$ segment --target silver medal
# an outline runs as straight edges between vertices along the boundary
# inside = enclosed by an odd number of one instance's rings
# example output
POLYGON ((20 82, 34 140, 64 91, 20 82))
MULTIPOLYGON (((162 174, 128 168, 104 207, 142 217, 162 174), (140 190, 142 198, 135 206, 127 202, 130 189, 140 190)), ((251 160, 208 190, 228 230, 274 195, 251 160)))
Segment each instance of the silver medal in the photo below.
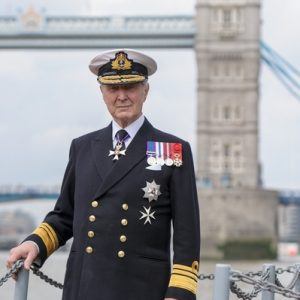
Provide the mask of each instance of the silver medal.
POLYGON ((151 156, 147 158, 147 163, 152 166, 156 165, 157 163, 156 158, 153 156, 151 156))
POLYGON ((147 198, 149 202, 149 203, 154 200, 157 201, 158 198, 161 194, 160 189, 160 185, 156 184, 154 180, 151 183, 146 181, 146 187, 142 188, 145 194, 144 194, 143 198, 147 198))
POLYGON ((158 157, 157 160, 157 164, 161 166, 163 166, 165 163, 164 159, 162 157, 158 157))
POLYGON ((174 160, 174 164, 177 168, 178 167, 182 166, 182 160, 178 158, 175 158, 174 160))
POLYGON ((172 166, 173 164, 173 160, 169 157, 165 160, 165 164, 168 166, 172 166))

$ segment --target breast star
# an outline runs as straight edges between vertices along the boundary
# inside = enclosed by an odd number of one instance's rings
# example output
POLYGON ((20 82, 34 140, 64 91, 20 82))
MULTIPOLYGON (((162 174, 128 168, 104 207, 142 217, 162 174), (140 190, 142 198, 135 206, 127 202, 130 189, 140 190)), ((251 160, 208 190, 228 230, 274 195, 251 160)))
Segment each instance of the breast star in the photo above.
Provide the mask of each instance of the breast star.
POLYGON ((154 219, 155 219, 154 215, 155 211, 151 212, 150 213, 151 207, 148 208, 148 209, 145 207, 143 207, 145 211, 141 211, 139 212, 143 215, 139 218, 142 219, 146 218, 145 219, 144 226, 147 223, 152 224, 151 222, 151 218, 154 219))
POLYGON ((145 193, 143 197, 144 198, 148 198, 149 202, 149 203, 154 200, 157 201, 158 198, 161 194, 160 189, 160 185, 156 184, 157 183, 153 180, 151 183, 146 181, 146 187, 142 188, 142 189, 145 193))

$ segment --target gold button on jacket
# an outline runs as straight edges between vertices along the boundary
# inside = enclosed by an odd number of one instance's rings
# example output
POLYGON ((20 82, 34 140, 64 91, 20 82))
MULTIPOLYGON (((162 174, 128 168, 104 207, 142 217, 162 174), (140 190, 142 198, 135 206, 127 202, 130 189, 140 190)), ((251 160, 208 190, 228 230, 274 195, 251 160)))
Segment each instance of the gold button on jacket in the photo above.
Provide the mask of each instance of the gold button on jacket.
POLYGON ((129 204, 126 203, 122 204, 122 206, 123 210, 127 211, 128 209, 128 205, 129 204))
POLYGON ((90 254, 93 252, 93 248, 89 246, 87 248, 86 246, 86 251, 89 255, 90 254))
POLYGON ((89 221, 92 222, 93 222, 97 219, 96 218, 94 215, 90 215, 89 217, 89 221))
POLYGON ((98 201, 94 201, 91 203, 92 207, 96 208, 97 207, 98 207, 99 204, 98 201))
POLYGON ((128 222, 127 219, 122 219, 121 222, 122 225, 125 226, 129 223, 128 222))
POLYGON ((121 243, 122 242, 126 242, 127 238, 125 235, 121 235, 120 238, 121 243))
POLYGON ((93 238, 95 234, 94 231, 88 231, 88 236, 91 238, 93 238))
POLYGON ((123 251, 119 251, 118 253, 118 257, 123 258, 125 256, 125 252, 123 251))

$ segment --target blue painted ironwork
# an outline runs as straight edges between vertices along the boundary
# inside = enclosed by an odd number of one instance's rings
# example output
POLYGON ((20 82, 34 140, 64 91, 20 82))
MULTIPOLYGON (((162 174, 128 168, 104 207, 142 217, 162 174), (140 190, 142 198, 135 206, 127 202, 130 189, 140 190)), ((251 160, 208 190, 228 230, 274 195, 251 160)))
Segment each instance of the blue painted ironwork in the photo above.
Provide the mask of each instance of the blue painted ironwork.
POLYGON ((134 48, 193 48, 196 28, 194 16, 187 15, 165 16, 118 16, 114 17, 74 16, 44 16, 40 15, 36 12, 31 12, 31 16, 0 16, 0 49, 26 49, 86 48, 117 48, 121 47, 134 48))

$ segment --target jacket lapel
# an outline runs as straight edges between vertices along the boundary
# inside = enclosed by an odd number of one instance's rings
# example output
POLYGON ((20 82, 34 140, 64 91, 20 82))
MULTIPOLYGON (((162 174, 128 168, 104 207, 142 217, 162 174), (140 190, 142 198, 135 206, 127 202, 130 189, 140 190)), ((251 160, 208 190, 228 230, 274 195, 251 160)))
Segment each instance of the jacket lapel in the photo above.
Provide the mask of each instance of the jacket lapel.
MULTIPOLYGON (((119 160, 115 162, 113 162, 114 166, 104 179, 103 183, 101 185, 98 189, 94 197, 97 198, 101 196, 120 180, 146 156, 146 142, 151 139, 151 135, 153 132, 153 127, 146 118, 143 124, 129 145, 126 151, 126 155, 119 160)), ((113 160, 110 156, 108 160, 113 160)))
POLYGON ((99 135, 93 140, 91 142, 93 160, 95 162, 98 173, 102 179, 103 180, 111 170, 113 165, 112 159, 108 156, 109 152, 109 150, 113 150, 112 135, 112 125, 110 122, 110 125, 100 131, 99 135))

